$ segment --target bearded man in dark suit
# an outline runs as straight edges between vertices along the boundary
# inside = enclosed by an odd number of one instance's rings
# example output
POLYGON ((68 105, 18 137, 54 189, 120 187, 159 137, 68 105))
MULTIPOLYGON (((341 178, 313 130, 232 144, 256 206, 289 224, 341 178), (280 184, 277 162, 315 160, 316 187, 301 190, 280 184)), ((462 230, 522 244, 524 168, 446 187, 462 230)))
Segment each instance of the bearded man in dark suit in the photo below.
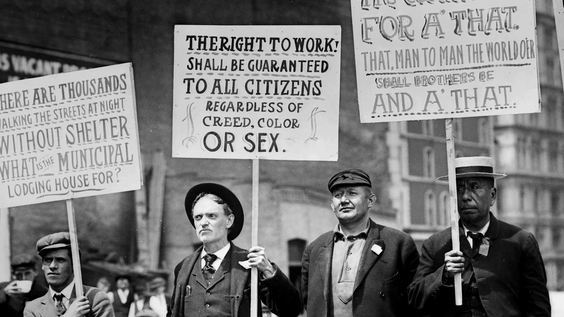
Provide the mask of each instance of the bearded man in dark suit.
MULTIPOLYGON (((493 172, 493 160, 488 157, 464 157, 455 159, 455 163, 460 234, 459 238, 461 251, 453 251, 450 229, 434 234, 423 243, 420 262, 415 278, 408 291, 410 304, 421 313, 430 316, 490 317, 551 316, 551 310, 545 268, 538 244, 534 236, 520 228, 497 219, 490 211, 497 197, 494 179, 506 176, 493 172), (456 273, 462 273, 462 306, 455 305, 453 278, 456 273)), ((449 176, 443 176, 438 180, 447 180, 449 176)))

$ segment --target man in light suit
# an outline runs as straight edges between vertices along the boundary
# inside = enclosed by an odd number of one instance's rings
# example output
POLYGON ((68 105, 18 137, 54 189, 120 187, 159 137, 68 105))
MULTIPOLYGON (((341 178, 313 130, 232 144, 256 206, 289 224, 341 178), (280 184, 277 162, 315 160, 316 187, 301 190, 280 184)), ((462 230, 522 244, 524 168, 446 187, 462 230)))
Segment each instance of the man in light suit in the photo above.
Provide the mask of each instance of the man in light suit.
POLYGON ((84 286, 85 295, 77 296, 74 286, 74 277, 71 250, 70 237, 68 232, 58 232, 46 236, 38 240, 36 246, 38 253, 42 259, 42 268, 50 290, 45 295, 27 303, 24 311, 24 317, 55 317, 59 316, 68 317, 77 317, 81 316, 96 317, 114 317, 114 313, 109 299, 106 293, 95 288, 84 286))
MULTIPOLYGON (((493 172, 493 160, 488 157, 463 157, 455 159, 455 163, 460 234, 459 238, 461 251, 452 251, 452 240, 450 228, 433 235, 423 243, 420 262, 416 275, 408 291, 410 304, 421 313, 430 316, 490 317, 537 316, 551 316, 551 310, 545 268, 536 239, 531 233, 497 219, 490 211, 496 199, 496 191, 494 179, 506 176, 493 172), (457 273, 462 273, 462 306, 455 306, 453 276, 457 273)), ((447 180, 449 176, 443 176, 438 180, 447 180)))
POLYGON ((308 317, 332 317, 395 316, 399 317, 412 316, 407 304, 406 289, 413 277, 418 264, 418 253, 413 239, 406 233, 377 224, 369 218, 369 209, 374 205, 376 198, 371 189, 372 184, 369 175, 362 170, 352 169, 337 173, 329 180, 328 187, 332 195, 331 206, 338 221, 335 229, 322 235, 306 247, 302 261, 302 295, 308 317))
MULTIPOLYGON (((269 261, 263 248, 256 246, 247 251, 238 247, 231 242, 241 232, 244 221, 243 209, 237 197, 228 189, 218 184, 205 183, 194 186, 187 194, 185 201, 185 207, 188 218, 196 230, 198 237, 203 244, 198 250, 184 259, 174 270, 175 284, 171 308, 168 315, 174 317, 205 316, 234 316, 245 317, 250 316, 250 267, 258 267, 259 279, 259 296, 263 303, 277 316, 297 316, 301 310, 299 293, 278 267, 269 261)), ((260 316, 260 301, 257 308, 260 316)))

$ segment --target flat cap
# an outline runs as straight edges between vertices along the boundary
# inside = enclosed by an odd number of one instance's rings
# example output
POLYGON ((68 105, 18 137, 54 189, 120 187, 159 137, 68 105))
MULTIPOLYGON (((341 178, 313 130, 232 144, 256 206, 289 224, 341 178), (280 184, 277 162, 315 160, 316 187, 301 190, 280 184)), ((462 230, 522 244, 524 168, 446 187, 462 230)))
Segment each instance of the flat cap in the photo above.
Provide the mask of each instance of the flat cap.
POLYGON ((328 183, 328 187, 329 191, 333 191, 334 188, 338 186, 354 186, 352 185, 361 186, 365 186, 372 187, 372 184, 369 175, 365 172, 359 169, 348 169, 337 173, 331 177, 328 183))
POLYGON ((11 267, 12 269, 21 268, 35 268, 37 263, 37 259, 35 256, 27 254, 20 254, 13 257, 11 263, 11 267))
POLYGON ((53 249, 70 248, 71 244, 70 240, 70 236, 68 232, 58 232, 46 236, 39 239, 36 245, 37 252, 41 256, 43 252, 53 249))

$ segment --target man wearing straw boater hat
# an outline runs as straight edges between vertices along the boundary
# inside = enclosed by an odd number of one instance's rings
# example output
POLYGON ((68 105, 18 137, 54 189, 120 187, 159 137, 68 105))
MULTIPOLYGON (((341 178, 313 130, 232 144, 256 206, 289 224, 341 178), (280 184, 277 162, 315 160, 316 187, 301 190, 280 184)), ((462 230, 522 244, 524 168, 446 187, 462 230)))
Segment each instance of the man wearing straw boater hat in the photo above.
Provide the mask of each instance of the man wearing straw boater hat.
POLYGON ((49 290, 45 295, 30 302, 26 305, 24 312, 24 317, 55 317, 59 316, 68 317, 77 317, 81 316, 96 317, 114 317, 114 313, 109 298, 106 293, 97 289, 92 287, 84 286, 85 295, 77 296, 74 284, 74 278, 70 237, 68 232, 58 232, 46 236, 38 240, 36 245, 37 251, 42 260, 42 268, 49 286, 49 290))
MULTIPOLYGON (((501 178, 506 175, 493 172, 493 159, 487 157, 464 157, 455 159, 456 180, 460 233, 460 251, 452 251, 451 229, 447 229, 433 235, 424 242, 421 251, 420 263, 415 277, 408 289, 409 303, 416 309, 427 316, 487 316, 491 317, 528 316, 551 316, 551 310, 545 268, 538 244, 534 236, 520 228, 497 219, 490 211, 496 199, 495 179, 501 178), (453 276, 457 273, 462 273, 462 306, 455 306, 453 276)), ((438 180, 448 180, 448 176, 443 176, 438 180)))
MULTIPOLYGON (((184 259, 174 270, 175 284, 171 308, 169 315, 173 317, 204 316, 234 316, 245 317, 250 316, 251 295, 250 288, 251 281, 250 267, 257 267, 259 275, 258 294, 263 303, 275 314, 281 316, 297 316, 301 310, 299 294, 288 279, 277 266, 270 262, 263 247, 255 246, 248 251, 238 247, 232 242, 241 232, 245 220, 242 206, 235 194, 225 187, 215 183, 203 183, 195 186, 188 191, 185 200, 185 207, 188 218, 196 230, 198 238, 203 244, 198 250, 184 259)), ((260 300, 256 305, 260 316, 260 300)))

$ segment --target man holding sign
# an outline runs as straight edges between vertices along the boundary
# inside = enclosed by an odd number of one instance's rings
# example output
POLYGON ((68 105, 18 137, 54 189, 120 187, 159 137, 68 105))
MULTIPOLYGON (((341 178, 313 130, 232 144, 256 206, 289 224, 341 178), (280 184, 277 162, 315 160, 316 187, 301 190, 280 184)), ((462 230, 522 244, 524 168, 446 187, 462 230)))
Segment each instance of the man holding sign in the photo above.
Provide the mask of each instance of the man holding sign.
POLYGON ((262 247, 254 246, 248 252, 230 242, 237 237, 242 229, 244 221, 243 209, 237 197, 229 189, 217 184, 205 183, 194 186, 187 194, 185 201, 185 207, 189 220, 196 229, 198 237, 204 245, 185 259, 175 267, 175 287, 169 316, 176 317, 201 316, 236 316, 245 317, 250 316, 251 295, 250 288, 251 281, 250 267, 257 267, 260 276, 259 289, 261 300, 275 314, 282 316, 298 316, 301 310, 301 304, 298 292, 278 267, 269 261, 262 247))
POLYGON ((332 195, 331 205, 339 223, 334 229, 322 235, 306 248, 302 261, 302 296, 309 317, 321 317, 332 316, 336 317, 391 316, 399 317, 412 316, 407 303, 406 290, 414 275, 418 264, 418 253, 413 239, 406 233, 377 224, 370 219, 369 210, 377 200, 371 189, 372 184, 368 174, 358 168, 337 173, 329 180, 328 187, 332 195))
POLYGON ((114 317, 114 313, 109 299, 106 293, 95 288, 84 286, 85 296, 77 296, 75 289, 70 237, 68 232, 58 232, 46 236, 40 239, 36 245, 38 253, 42 259, 42 266, 49 288, 48 292, 44 295, 27 304, 24 313, 24 317, 54 317, 58 316, 69 317, 89 316, 96 317, 114 317))
MULTIPOLYGON (((451 230, 447 229, 433 235, 423 243, 420 263, 415 277, 408 290, 410 304, 422 313, 431 316, 551 316, 551 310, 545 268, 537 241, 532 234, 517 227, 498 220, 490 211, 496 199, 495 179, 506 175, 493 172, 493 160, 488 157, 466 157, 455 159, 458 211, 460 218, 460 241, 461 251, 452 250, 451 230), (453 276, 457 273, 462 273, 462 306, 455 306, 453 276)), ((449 176, 443 176, 438 180, 447 180, 449 176)))

